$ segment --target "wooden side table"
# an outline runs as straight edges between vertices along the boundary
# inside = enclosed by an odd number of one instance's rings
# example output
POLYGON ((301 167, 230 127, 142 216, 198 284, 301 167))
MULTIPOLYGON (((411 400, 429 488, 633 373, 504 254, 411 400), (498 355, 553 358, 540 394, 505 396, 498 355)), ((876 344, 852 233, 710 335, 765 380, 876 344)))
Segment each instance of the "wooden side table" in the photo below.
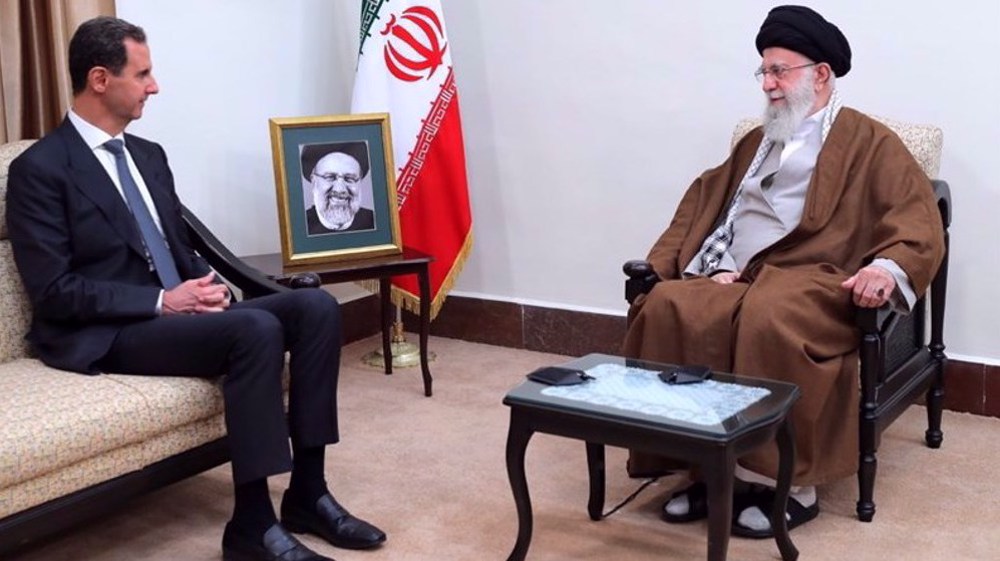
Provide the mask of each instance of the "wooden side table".
POLYGON ((382 341, 386 375, 392 374, 392 359, 390 333, 393 316, 390 298, 390 279, 395 276, 415 273, 418 277, 420 304, 419 350, 425 396, 432 396, 432 379, 428 364, 428 340, 430 317, 430 293, 429 264, 434 257, 409 248, 404 248, 402 255, 340 261, 322 265, 310 265, 298 267, 283 267, 280 252, 239 257, 242 261, 280 284, 288 284, 292 276, 298 273, 309 272, 317 274, 323 284, 332 284, 369 279, 378 279, 380 288, 382 341))

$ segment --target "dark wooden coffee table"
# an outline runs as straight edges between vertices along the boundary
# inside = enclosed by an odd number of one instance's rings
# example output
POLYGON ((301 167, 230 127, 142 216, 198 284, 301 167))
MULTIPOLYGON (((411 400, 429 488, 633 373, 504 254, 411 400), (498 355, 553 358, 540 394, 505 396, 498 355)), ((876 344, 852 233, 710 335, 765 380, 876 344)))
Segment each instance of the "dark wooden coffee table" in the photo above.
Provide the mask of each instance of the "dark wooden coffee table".
POLYGON ((654 453, 699 465, 708 489, 708 561, 725 561, 730 533, 734 473, 737 457, 776 439, 780 455, 776 505, 770 519, 783 561, 794 561, 799 554, 790 539, 784 514, 790 486, 795 451, 789 412, 801 391, 793 384, 714 372, 711 381, 688 386, 670 386, 659 381, 655 373, 666 369, 667 365, 593 353, 564 365, 588 371, 597 378, 578 386, 554 387, 527 380, 509 392, 502 402, 512 408, 506 451, 507 470, 519 518, 517 541, 507 561, 525 560, 532 533, 532 512, 524 465, 526 447, 533 433, 541 432, 585 441, 590 481, 588 513, 593 521, 602 519, 605 490, 604 445, 612 445, 654 453))

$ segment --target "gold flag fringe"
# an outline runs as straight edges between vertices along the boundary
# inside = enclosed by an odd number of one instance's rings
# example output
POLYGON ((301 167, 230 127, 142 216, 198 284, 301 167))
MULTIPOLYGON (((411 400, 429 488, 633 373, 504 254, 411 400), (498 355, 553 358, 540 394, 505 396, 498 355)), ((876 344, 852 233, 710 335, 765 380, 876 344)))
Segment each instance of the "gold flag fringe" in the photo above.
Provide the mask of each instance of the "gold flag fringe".
MULTIPOLYGON (((430 320, 434 320, 438 314, 448 294, 453 287, 464 266, 473 245, 473 232, 470 224, 470 229, 457 256, 440 289, 430 304, 430 320)), ((419 296, 392 285, 390 296, 392 303, 412 313, 419 315, 420 307, 420 300, 419 296)), ((375 294, 379 294, 379 281, 375 279, 356 281, 359 286, 375 294)))
POLYGON ((355 284, 368 291, 376 295, 380 293, 379 286, 379 280, 375 279, 365 279, 363 280, 355 281, 355 284))

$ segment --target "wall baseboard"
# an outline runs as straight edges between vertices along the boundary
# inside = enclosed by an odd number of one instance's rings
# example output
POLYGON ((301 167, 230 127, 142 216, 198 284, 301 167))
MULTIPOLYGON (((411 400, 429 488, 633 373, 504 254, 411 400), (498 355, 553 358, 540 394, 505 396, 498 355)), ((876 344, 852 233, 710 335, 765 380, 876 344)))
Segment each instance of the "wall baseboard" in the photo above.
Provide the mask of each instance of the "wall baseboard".
MULTIPOLYGON (((431 327, 432 335, 500 346, 575 356, 594 352, 617 354, 625 332, 625 317, 536 306, 462 296, 449 296, 431 327)), ((1000 366, 952 359, 947 363, 945 406, 948 410, 1000 418, 1000 366)), ((350 342, 379 333, 379 303, 376 296, 368 296, 342 305, 345 326, 344 341, 350 342)), ((403 321, 410 332, 419 324, 416 315, 403 311, 403 321)))

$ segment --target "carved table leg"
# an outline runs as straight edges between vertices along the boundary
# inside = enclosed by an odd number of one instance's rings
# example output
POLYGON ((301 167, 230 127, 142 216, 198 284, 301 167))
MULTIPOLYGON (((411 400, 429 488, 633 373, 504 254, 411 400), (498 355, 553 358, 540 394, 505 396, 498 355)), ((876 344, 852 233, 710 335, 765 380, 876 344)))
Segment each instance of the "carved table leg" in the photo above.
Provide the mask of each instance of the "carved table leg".
POLYGON ((533 521, 531 503, 525 473, 525 454, 527 445, 532 435, 532 431, 520 420, 516 412, 512 410, 506 449, 506 462, 509 479, 518 515, 518 533, 515 545, 507 561, 521 561, 525 559, 531 538, 533 521))
POLYGON ((790 416, 781 425, 776 436, 779 452, 779 469, 776 490, 776 496, 773 510, 771 514, 771 526, 783 561, 795 561, 798 557, 799 553, 790 538, 785 515, 794 465, 795 447, 790 416))
POLYGON ((605 481, 605 447, 601 444, 586 442, 586 448, 590 487, 590 492, 588 504, 588 513, 591 519, 595 521, 601 521, 604 507, 606 479, 605 481))
POLYGON ((391 287, 389 278, 384 277, 379 279, 379 286, 381 305, 381 313, 383 358, 385 367, 385 374, 392 374, 392 365, 393 359, 390 336, 393 315, 390 295, 391 287))
POLYGON ((429 397, 432 395, 432 377, 429 369, 428 346, 428 338, 430 319, 430 298, 431 300, 429 273, 429 266, 425 264, 418 275, 418 279, 420 296, 420 314, 419 349, 425 395, 429 397))
POLYGON ((707 500, 709 517, 708 522, 708 561, 725 561, 727 557, 728 546, 731 530, 731 524, 733 505, 734 474, 736 462, 735 458, 729 450, 723 450, 716 456, 701 464, 707 490, 707 500))

